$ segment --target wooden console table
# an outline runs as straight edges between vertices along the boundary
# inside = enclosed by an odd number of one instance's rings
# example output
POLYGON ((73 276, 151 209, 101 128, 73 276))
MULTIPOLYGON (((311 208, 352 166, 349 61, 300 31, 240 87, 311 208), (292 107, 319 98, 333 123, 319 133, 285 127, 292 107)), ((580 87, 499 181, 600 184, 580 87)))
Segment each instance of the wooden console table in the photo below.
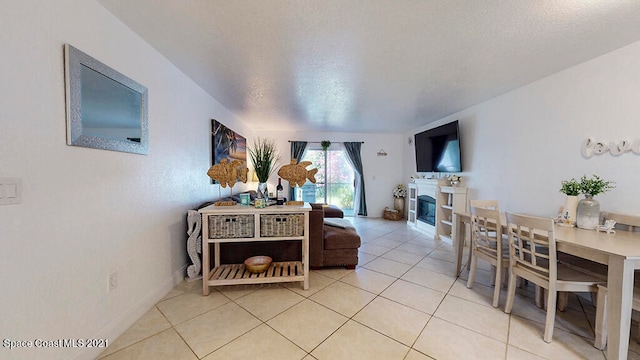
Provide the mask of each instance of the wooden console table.
POLYGON ((311 209, 310 204, 306 203, 301 206, 272 206, 259 209, 252 206, 216 206, 212 205, 198 210, 202 217, 202 253, 203 295, 209 295, 209 286, 303 281, 303 289, 307 290, 309 286, 309 213, 311 209), (245 269, 244 264, 220 264, 220 242, 281 241, 299 239, 302 243, 302 254, 301 261, 281 262, 274 262, 267 271, 259 274, 250 273, 245 269), (210 245, 214 246, 215 251, 214 260, 214 267, 210 270, 210 245), (298 226, 291 226, 291 222, 296 222, 298 226), (303 224, 298 223, 303 220, 303 224))

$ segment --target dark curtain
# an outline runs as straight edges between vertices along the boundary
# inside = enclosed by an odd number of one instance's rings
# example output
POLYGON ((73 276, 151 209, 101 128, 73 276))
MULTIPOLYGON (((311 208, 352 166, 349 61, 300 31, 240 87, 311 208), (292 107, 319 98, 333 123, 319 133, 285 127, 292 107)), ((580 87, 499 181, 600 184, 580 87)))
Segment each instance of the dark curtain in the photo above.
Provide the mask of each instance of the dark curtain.
POLYGON ((365 195, 365 188, 363 172, 363 168, 361 154, 361 142, 344 142, 343 144, 349 161, 354 169, 356 174, 355 184, 354 205, 354 212, 358 215, 367 216, 366 200, 365 195))
MULTIPOLYGON (((291 141, 291 159, 297 159, 298 162, 300 162, 304 155, 308 142, 304 141, 291 141)), ((289 200, 295 200, 295 189, 294 187, 290 187, 290 191, 289 200)))

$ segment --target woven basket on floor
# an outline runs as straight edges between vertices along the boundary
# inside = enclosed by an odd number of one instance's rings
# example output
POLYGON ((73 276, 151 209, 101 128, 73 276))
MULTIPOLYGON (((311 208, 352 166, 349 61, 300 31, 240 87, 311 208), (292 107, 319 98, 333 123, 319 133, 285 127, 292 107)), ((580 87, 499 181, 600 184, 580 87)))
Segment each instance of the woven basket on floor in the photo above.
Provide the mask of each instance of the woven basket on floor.
POLYGON ((403 219, 401 218, 403 217, 401 212, 396 210, 389 209, 385 209, 383 214, 383 218, 389 220, 393 220, 395 221, 403 219))

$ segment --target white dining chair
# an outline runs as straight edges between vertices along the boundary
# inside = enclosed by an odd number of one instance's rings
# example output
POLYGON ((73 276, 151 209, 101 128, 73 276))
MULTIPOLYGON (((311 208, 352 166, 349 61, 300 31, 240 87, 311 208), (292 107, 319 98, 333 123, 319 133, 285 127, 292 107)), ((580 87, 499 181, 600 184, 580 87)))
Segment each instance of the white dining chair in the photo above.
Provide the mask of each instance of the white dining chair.
POLYGON ((636 215, 624 214, 620 213, 608 212, 603 212, 603 220, 612 220, 616 221, 615 229, 619 231, 623 231, 636 232, 640 231, 640 216, 636 215))
POLYGON ((499 209, 499 205, 498 200, 473 199, 469 201, 469 208, 474 207, 478 208, 482 208, 494 210, 498 210, 499 209))
POLYGON ((548 343, 552 342, 558 292, 594 292, 598 290, 597 285, 604 283, 598 278, 565 266, 557 262, 554 222, 552 218, 544 218, 520 214, 506 213, 507 225, 509 240, 509 271, 508 294, 505 310, 506 313, 511 313, 515 297, 517 277, 525 279, 546 290, 546 319, 543 340, 548 343))
POLYGON ((471 288, 475 280, 478 259, 486 261, 490 263, 494 269, 494 285, 493 306, 498 308, 501 288, 504 271, 508 268, 508 254, 506 244, 503 240, 499 209, 496 204, 495 209, 490 209, 481 207, 471 206, 471 250, 470 273, 467 281, 467 288, 471 288))
MULTIPOLYGON (((472 207, 489 209, 494 210, 499 210, 498 200, 471 199, 473 200, 469 200, 469 209, 473 208, 472 207)), ((471 249, 472 247, 471 242, 469 246, 470 247, 468 255, 467 263, 467 269, 470 270, 471 261, 472 253, 471 249)), ((471 224, 470 225, 470 230, 473 231, 471 224)))

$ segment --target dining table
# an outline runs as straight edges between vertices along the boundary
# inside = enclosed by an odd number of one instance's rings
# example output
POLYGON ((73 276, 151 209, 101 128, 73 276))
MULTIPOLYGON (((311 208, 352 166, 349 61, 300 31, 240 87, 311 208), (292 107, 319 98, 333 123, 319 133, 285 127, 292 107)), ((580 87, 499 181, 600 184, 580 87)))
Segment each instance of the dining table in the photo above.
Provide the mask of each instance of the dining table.
MULTIPOLYGON (((640 268, 640 234, 626 231, 618 231, 614 233, 603 232, 556 224, 554 231, 555 233, 557 251, 566 253, 603 264, 608 265, 607 284, 608 289, 607 314, 608 342, 607 355, 607 360, 622 359, 627 359, 631 321, 634 279, 634 271, 640 268)), ((456 275, 460 274, 465 240, 467 236, 466 228, 471 222, 471 214, 467 212, 454 212, 452 240, 455 254, 454 269, 456 275)), ((502 222, 503 232, 507 233, 503 213, 502 222)))

